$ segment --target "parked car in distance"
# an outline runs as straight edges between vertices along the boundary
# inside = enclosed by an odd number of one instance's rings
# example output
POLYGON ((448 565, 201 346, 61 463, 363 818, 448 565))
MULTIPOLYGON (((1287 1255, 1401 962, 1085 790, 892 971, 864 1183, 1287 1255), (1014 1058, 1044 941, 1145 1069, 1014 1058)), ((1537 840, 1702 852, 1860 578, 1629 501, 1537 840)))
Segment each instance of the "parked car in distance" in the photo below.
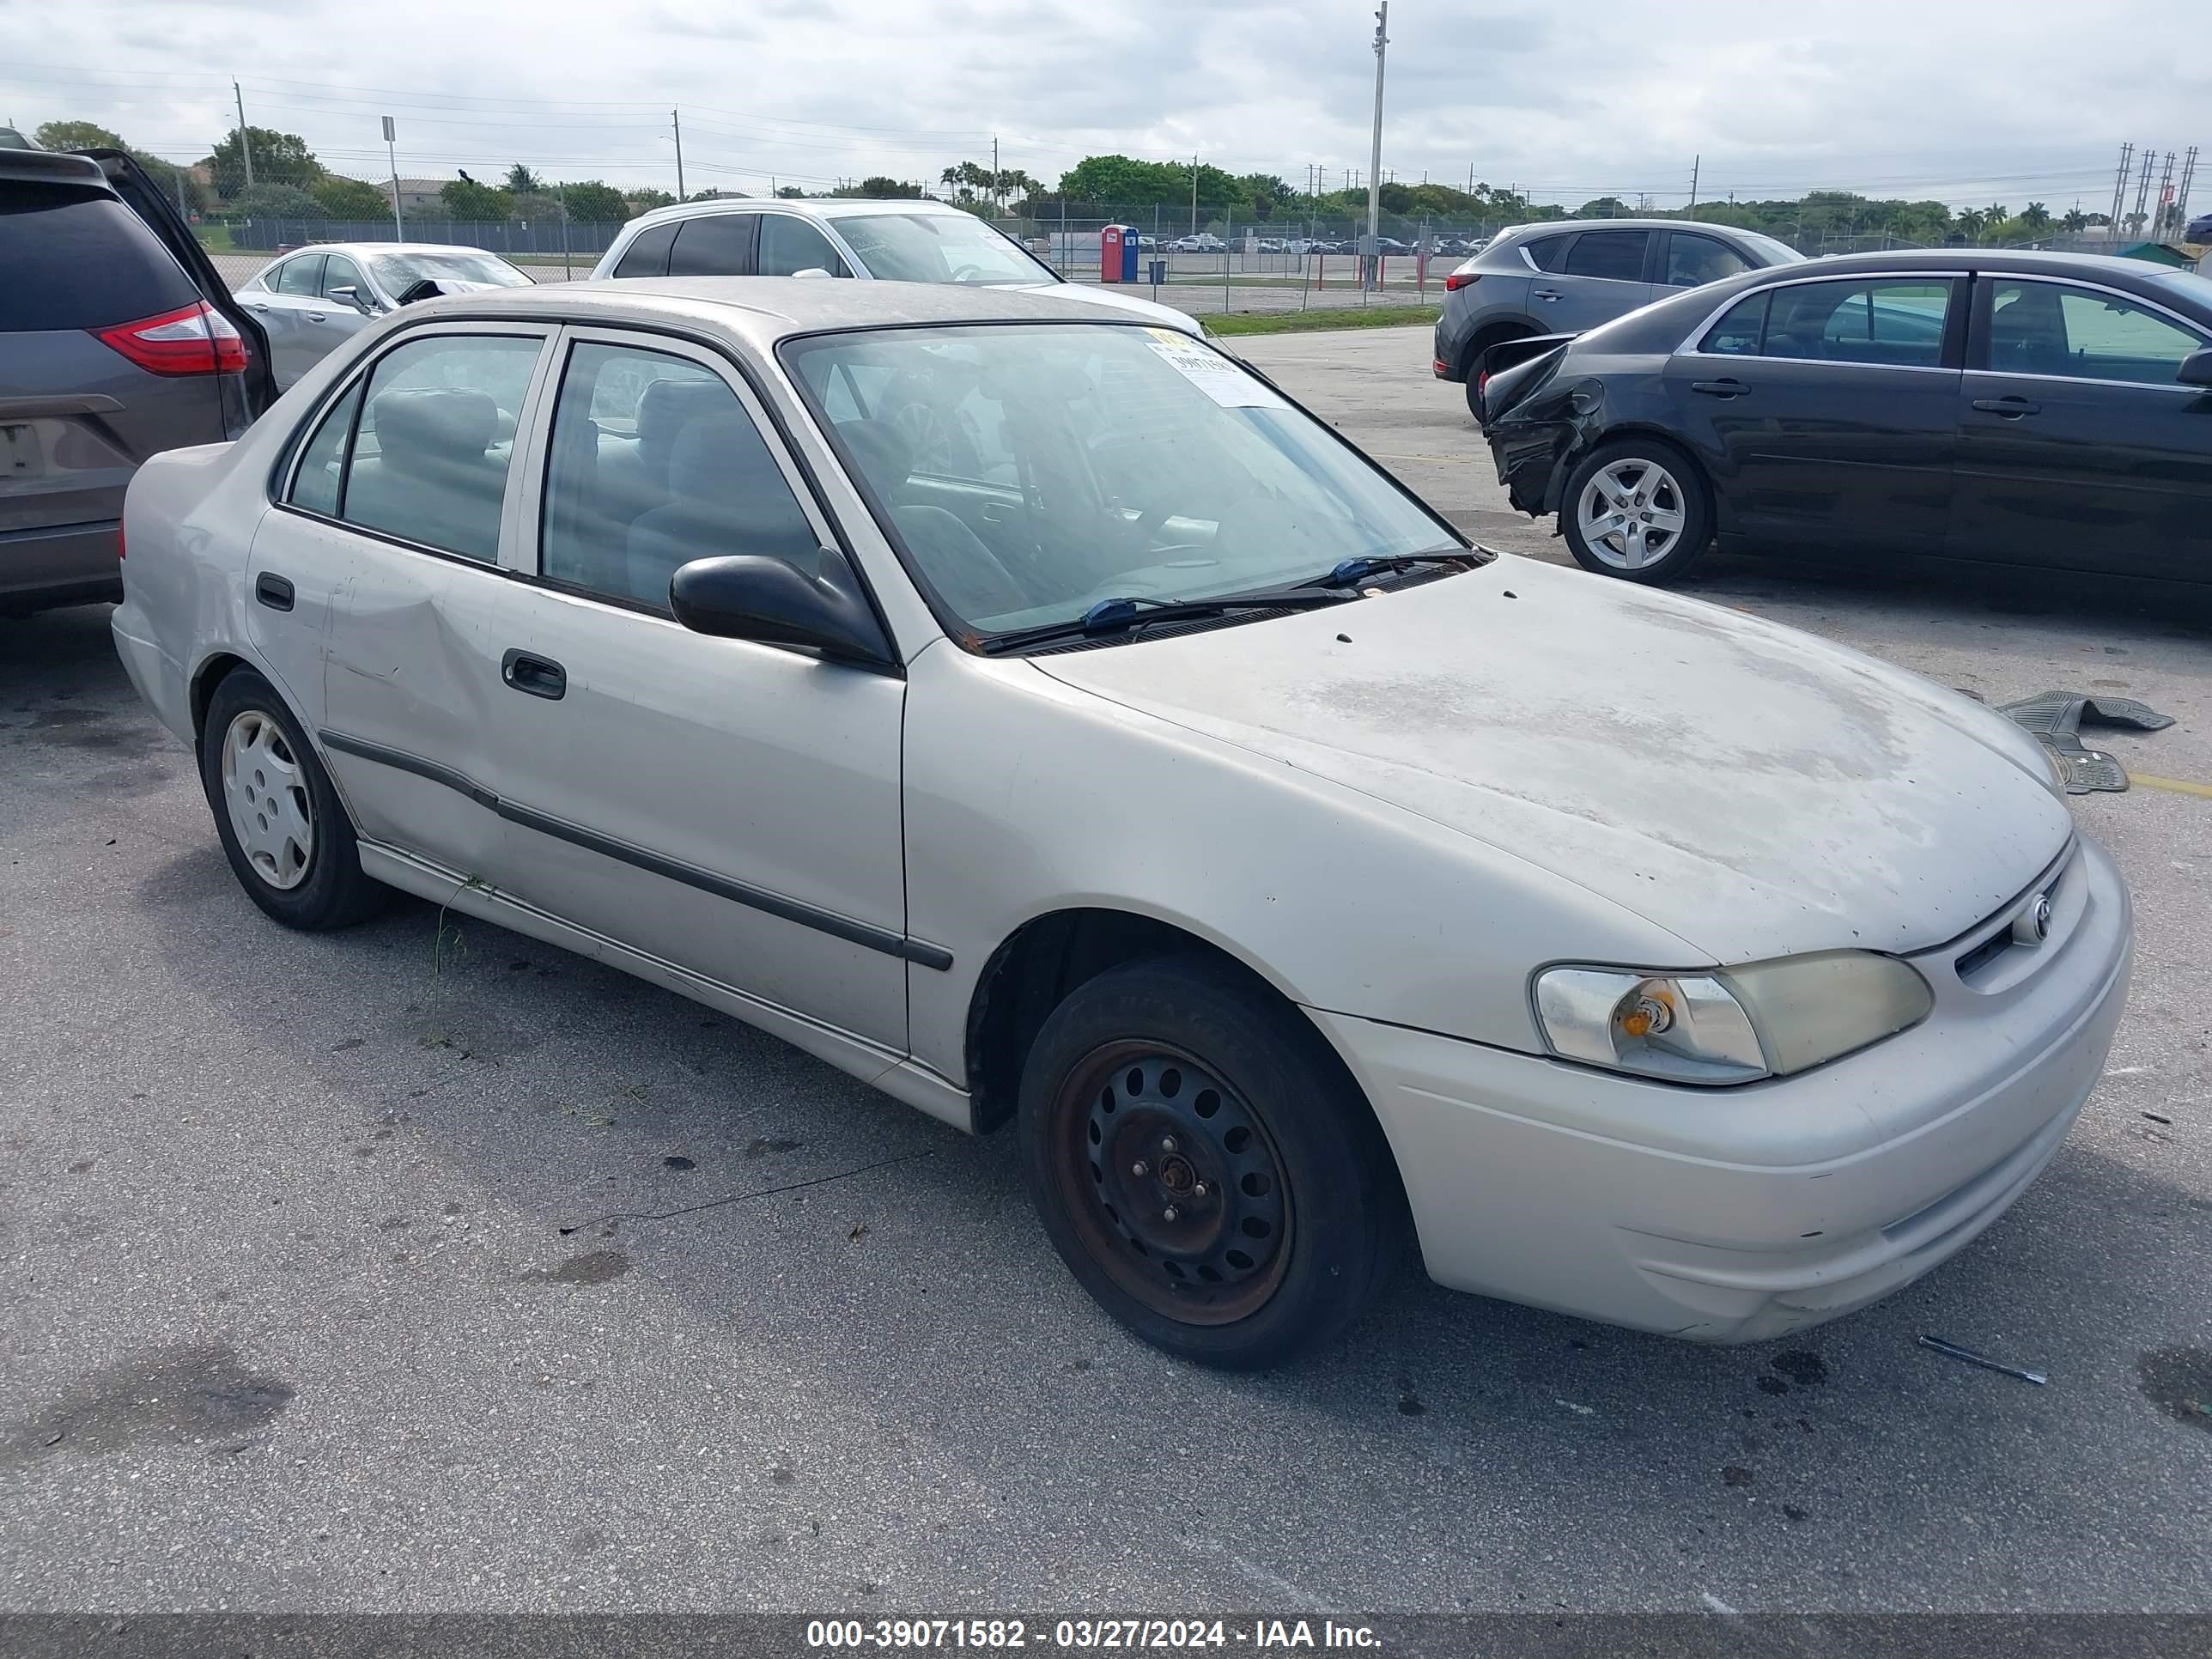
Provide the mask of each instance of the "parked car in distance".
POLYGON ((270 262, 237 289, 240 301, 259 319, 270 338, 279 386, 288 388, 317 362, 375 318, 420 299, 490 287, 528 287, 533 279, 495 253, 469 246, 428 244, 331 243, 298 249, 270 262))
POLYGON ((1329 1340, 1370 1301, 1409 1207, 1429 1273, 1446 1285, 1711 1342, 1768 1338, 1839 1315, 1910 1282, 1975 1237, 2049 1162, 2106 1063, 2130 961, 2129 899, 2112 860, 2075 830, 2041 748, 2014 723, 1932 681, 1751 617, 1476 549, 1334 433, 1206 343, 1009 288, 770 280, 629 282, 479 292, 402 310, 349 342, 231 449, 153 460, 133 483, 118 646, 135 685, 198 761, 222 849, 251 900, 287 926, 329 928, 369 914, 386 884, 591 956, 748 1021, 963 1129, 1018 1124, 1026 1180, 1047 1232, 1078 1281, 1139 1335, 1196 1362, 1262 1366, 1329 1340), (910 401, 952 412, 959 441, 925 462, 895 416, 910 401))
POLYGON ((938 201, 721 199, 679 204, 655 210, 626 223, 592 270, 593 280, 672 276, 811 276, 1029 289, 1077 304, 1139 316, 1152 323, 1197 336, 1204 330, 1192 315, 1116 289, 1069 283, 1018 242, 963 209, 938 201))
POLYGON ((1222 239, 1210 233, 1196 233, 1176 238, 1170 246, 1173 251, 1182 252, 1217 252, 1224 251, 1227 245, 1222 239))
POLYGON ((1750 274, 1664 302, 1571 340, 1513 341, 1492 349, 1478 374, 1488 442, 1516 508, 1558 517, 1569 547, 1584 567, 1638 582, 1673 581, 1715 540, 1739 550, 1832 549, 1861 560, 1887 551, 2203 582, 2212 574, 2212 287, 2197 276, 2126 258, 2063 253, 1952 249, 1856 255, 1750 274))
POLYGON ((71 154, 9 147, 0 150, 0 615, 119 597, 119 524, 126 486, 137 466, 158 450, 222 441, 239 435, 274 397, 266 345, 165 197, 124 152, 103 150, 71 154))
POLYGON ((2191 220, 2184 232, 2183 240, 2186 242, 2197 245, 2212 244, 2212 214, 2207 214, 2191 220))
POLYGON ((1758 232, 1680 220, 1552 221, 1500 230, 1478 254, 1445 277, 1445 295, 1435 331, 1432 372, 1438 380, 1468 383, 1470 412, 1476 412, 1474 380, 1477 361, 1490 347, 1512 338, 1582 332, 1681 289, 1696 287, 1749 270, 1802 262, 1804 255, 1758 232))

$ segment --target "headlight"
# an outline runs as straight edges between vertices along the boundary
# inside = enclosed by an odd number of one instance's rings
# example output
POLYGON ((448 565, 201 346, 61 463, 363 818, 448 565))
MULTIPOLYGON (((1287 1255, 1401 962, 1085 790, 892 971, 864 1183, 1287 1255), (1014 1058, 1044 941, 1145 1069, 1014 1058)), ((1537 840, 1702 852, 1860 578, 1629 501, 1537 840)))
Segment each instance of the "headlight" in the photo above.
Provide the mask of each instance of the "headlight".
POLYGON ((1540 1025, 1553 1052, 1561 1057, 1680 1083, 1724 1085, 1804 1071, 1917 1024, 1933 1007, 1933 994, 1917 971, 1895 958, 1864 952, 1837 951, 1782 959, 1698 975, 1645 973, 1612 968, 1561 967, 1542 971, 1534 981, 1534 997, 1540 1025))

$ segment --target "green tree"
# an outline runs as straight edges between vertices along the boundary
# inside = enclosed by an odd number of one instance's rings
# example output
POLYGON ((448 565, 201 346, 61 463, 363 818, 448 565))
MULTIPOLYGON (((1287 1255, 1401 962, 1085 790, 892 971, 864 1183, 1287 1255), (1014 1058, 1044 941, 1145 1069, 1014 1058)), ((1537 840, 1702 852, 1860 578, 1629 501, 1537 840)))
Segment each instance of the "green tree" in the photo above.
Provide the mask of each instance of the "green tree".
POLYGON ((117 133, 87 120, 62 120, 41 124, 33 134, 34 143, 41 148, 57 151, 95 149, 125 149, 124 140, 117 133))
POLYGON ((557 197, 545 191, 521 193, 501 191, 508 197, 508 218, 534 224, 558 224, 563 216, 562 204, 557 197))
MULTIPOLYGON (((250 127, 253 180, 257 185, 282 184, 304 188, 325 171, 300 136, 259 127, 250 127)), ((240 131, 233 128, 206 160, 218 194, 228 200, 245 188, 246 171, 240 131)))
POLYGON ((884 175, 871 175, 860 180, 855 191, 861 198, 880 199, 902 198, 916 193, 911 185, 884 175))
POLYGON ((639 215, 674 204, 677 198, 671 193, 651 186, 626 191, 624 198, 632 216, 639 215))
POLYGON ((1574 214, 1575 218, 1592 219, 1630 216, 1630 210, 1626 203, 1617 197, 1607 196, 1587 202, 1574 214))
POLYGON ((1960 211, 1955 216, 1955 224, 1969 242, 1978 241, 1987 222, 1987 214, 1984 210, 1968 209, 1960 211))
POLYGON ((781 185, 775 188, 775 194, 776 198, 785 199, 803 199, 805 194, 802 188, 793 185, 781 185))
POLYGON ((546 188, 544 180, 526 165, 518 162, 510 167, 503 182, 503 187, 511 193, 517 195, 543 194, 546 188))
POLYGON ((331 218, 344 221, 366 221, 389 218, 392 208, 388 185, 380 185, 343 175, 326 173, 308 186, 308 191, 331 218))
POLYGON ((2068 210, 2060 220, 2061 227, 2069 234, 2078 234, 2087 228, 2088 222, 2087 216, 2077 207, 2068 210))
POLYGON ((459 179, 441 185, 439 194, 448 219, 478 222, 507 220, 513 201, 506 191, 476 181, 464 173, 459 179))
POLYGON ((258 182, 252 189, 242 191, 231 203, 235 210, 258 217, 319 219, 328 216, 328 211, 322 202, 308 191, 291 185, 258 182))
POLYGON ((559 189, 572 222, 592 223, 618 223, 630 216, 630 209, 620 190, 598 180, 565 183, 559 189))
POLYGON ((2040 202, 2031 202, 2020 216, 2020 222, 2024 228, 2033 233, 2044 231, 2052 223, 2052 217, 2045 204, 2040 202))

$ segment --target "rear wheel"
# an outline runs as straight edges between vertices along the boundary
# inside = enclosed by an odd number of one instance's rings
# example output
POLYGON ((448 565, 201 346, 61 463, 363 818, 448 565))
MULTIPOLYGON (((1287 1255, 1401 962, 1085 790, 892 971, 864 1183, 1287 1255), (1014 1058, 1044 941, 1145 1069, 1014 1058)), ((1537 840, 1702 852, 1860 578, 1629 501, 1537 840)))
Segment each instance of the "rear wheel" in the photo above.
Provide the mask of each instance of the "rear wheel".
POLYGON ((1571 553, 1587 569, 1644 584, 1660 585, 1677 580, 1705 551, 1714 536, 1710 493, 1699 471, 1686 456, 1669 443, 1638 435, 1601 444, 1576 467, 1562 495, 1561 527, 1571 553))
POLYGON ((241 887, 265 913, 288 926, 308 931, 340 927, 365 919, 380 908, 389 891, 362 872, 354 831, 331 781, 283 701, 262 675, 240 667, 222 680, 209 704, 201 741, 201 775, 226 855, 241 887))
POLYGON ((1030 1193, 1055 1248, 1085 1289, 1134 1334, 1177 1356, 1220 1368, 1254 1369, 1281 1364, 1343 1332, 1366 1305, 1394 1255, 1401 1201, 1381 1129, 1315 1030, 1285 1004, 1192 959, 1163 958, 1118 967, 1079 988, 1045 1022, 1026 1061, 1020 1096, 1021 1131, 1030 1193))
POLYGON ((1484 417, 1480 401, 1482 374, 1482 359, 1491 349, 1511 340, 1528 337, 1536 331, 1531 329, 1510 325, 1497 326, 1469 344, 1465 366, 1465 392, 1469 411, 1478 428, 1484 426, 1484 417))

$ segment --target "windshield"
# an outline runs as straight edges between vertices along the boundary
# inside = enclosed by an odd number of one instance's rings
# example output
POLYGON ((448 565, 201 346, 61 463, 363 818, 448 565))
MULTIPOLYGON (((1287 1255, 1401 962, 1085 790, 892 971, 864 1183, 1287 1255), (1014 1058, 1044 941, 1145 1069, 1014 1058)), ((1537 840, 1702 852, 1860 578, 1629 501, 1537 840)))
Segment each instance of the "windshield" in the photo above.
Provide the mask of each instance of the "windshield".
POLYGON ((812 406, 897 532, 915 572, 971 629, 986 634, 1074 621, 1104 599, 1196 600, 1320 580, 1343 561, 1458 549, 1464 544, 1369 464, 1231 359, 1176 331, 1098 323, 973 326, 833 334, 787 342, 782 355, 812 406))
POLYGON ((981 284, 1036 283, 1058 280, 1056 275, 1000 233, 966 213, 885 213, 837 216, 835 226, 874 277, 889 280, 981 284))
POLYGON ((368 257, 380 283, 387 293, 397 295, 421 280, 458 281, 501 286, 531 286, 532 277, 494 255, 472 250, 455 249, 378 253, 368 257))

